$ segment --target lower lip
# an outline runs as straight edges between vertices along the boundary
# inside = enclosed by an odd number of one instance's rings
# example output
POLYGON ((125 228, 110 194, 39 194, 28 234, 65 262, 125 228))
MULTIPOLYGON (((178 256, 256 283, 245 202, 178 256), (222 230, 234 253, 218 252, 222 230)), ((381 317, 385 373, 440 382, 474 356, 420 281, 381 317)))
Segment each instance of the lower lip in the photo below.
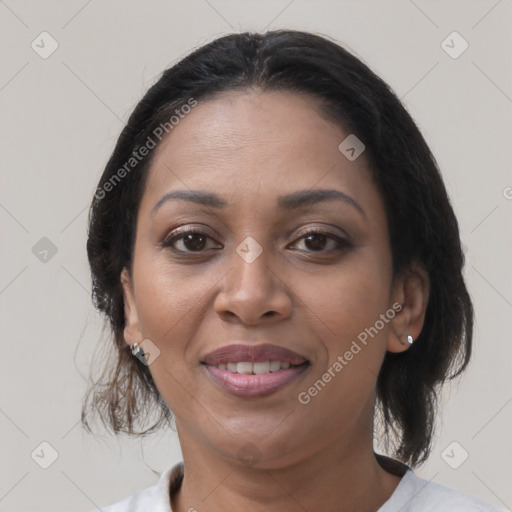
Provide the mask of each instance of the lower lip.
POLYGON ((286 369, 282 369, 276 372, 258 375, 233 373, 227 370, 223 370, 214 366, 204 365, 213 381, 219 385, 224 390, 233 395, 244 398, 263 397, 274 393, 285 386, 300 375, 308 368, 309 364, 305 364, 300 366, 286 369))

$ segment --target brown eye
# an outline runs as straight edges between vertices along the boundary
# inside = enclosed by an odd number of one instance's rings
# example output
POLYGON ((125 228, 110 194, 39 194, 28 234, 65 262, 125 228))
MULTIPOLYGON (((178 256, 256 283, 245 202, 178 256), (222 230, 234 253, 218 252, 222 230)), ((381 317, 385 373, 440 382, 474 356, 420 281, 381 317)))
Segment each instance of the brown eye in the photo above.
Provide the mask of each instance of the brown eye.
POLYGON ((188 250, 193 251, 199 251, 205 249, 207 237, 196 233, 191 233, 193 234, 188 234, 181 237, 182 242, 184 247, 188 250))
POLYGON ((212 240, 208 235, 201 231, 193 228, 186 229, 182 229, 176 230, 161 243, 162 247, 169 247, 173 250, 179 253, 196 253, 204 251, 207 247, 208 240, 212 240))
POLYGON ((315 251, 324 249, 329 239, 327 236, 319 233, 320 234, 311 234, 304 238, 304 242, 306 247, 311 250, 315 251))
MULTIPOLYGON (((298 240, 303 242, 307 252, 330 252, 344 249, 350 246, 349 242, 332 233, 316 230, 310 230, 298 239, 298 240)), ((294 244, 296 247, 297 243, 294 244)))

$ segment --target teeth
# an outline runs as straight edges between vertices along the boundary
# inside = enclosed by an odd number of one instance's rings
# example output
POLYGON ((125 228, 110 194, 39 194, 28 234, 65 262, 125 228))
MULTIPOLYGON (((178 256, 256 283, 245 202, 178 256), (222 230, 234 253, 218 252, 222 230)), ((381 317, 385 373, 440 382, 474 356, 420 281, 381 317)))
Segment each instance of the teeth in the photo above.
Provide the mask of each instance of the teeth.
POLYGON ((282 369, 287 369, 290 367, 290 363, 276 360, 261 362, 244 362, 221 364, 215 366, 220 369, 227 370, 233 373, 246 374, 254 374, 259 375, 278 371, 282 369))
POLYGON ((268 361, 266 362, 256 362, 251 366, 253 366, 252 371, 256 374, 262 374, 269 373, 270 369, 270 362, 268 361))
POLYGON ((241 374, 251 374, 253 369, 253 363, 249 362, 241 362, 237 363, 237 372, 241 374))
POLYGON ((281 362, 279 361, 270 361, 270 372, 273 372, 278 371, 281 367, 281 362))

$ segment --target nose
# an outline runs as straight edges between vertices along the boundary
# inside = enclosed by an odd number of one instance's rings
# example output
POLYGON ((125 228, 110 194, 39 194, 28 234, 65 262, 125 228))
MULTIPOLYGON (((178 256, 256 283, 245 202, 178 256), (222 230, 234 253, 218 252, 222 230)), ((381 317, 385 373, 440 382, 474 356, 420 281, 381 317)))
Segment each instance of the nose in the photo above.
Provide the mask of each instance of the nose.
POLYGON ((214 300, 214 308, 217 314, 225 320, 231 321, 235 320, 246 325, 254 325, 263 322, 276 322, 289 317, 292 312, 292 301, 289 286, 278 274, 277 269, 272 269, 264 251, 257 259, 251 262, 247 262, 234 251, 230 269, 221 283, 221 289, 214 300))

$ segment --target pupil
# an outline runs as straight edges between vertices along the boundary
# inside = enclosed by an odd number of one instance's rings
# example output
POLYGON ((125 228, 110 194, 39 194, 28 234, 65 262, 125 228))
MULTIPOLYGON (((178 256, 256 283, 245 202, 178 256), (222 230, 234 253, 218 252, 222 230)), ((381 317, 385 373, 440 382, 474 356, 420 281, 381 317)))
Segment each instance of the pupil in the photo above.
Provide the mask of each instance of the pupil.
POLYGON ((189 250, 200 250, 204 248, 205 242, 205 237, 201 235, 197 234, 187 234, 184 240, 184 243, 185 247, 189 250), (197 243, 197 239, 201 239, 199 243, 197 243), (196 243, 194 243, 194 238, 196 239, 196 243))
POLYGON ((321 234, 314 234, 307 237, 306 236, 305 242, 308 249, 323 249, 325 244, 326 236, 321 234), (309 245, 308 241, 313 241, 313 243, 309 245), (317 242, 320 240, 320 243, 317 242))

